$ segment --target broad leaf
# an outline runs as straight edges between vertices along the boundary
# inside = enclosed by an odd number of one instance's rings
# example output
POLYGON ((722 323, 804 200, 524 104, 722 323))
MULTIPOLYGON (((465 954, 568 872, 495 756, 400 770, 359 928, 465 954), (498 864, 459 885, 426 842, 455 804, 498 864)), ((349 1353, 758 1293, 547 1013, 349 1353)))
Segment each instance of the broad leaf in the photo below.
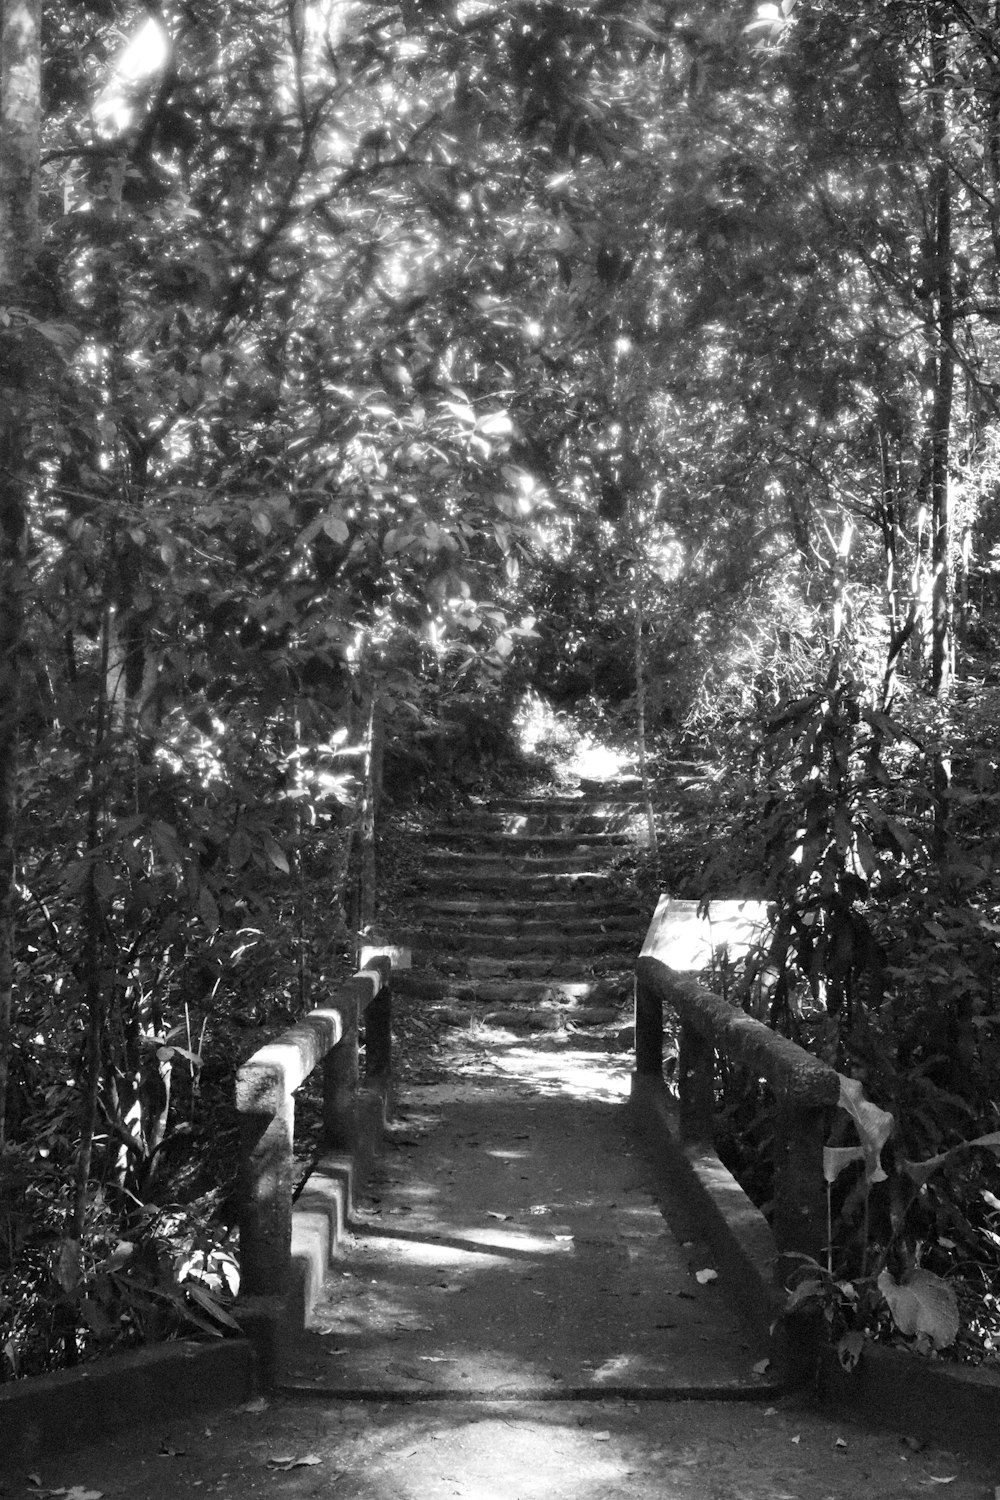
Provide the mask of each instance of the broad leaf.
POLYGON ((940 1277, 929 1271, 918 1269, 910 1274, 902 1283, 897 1283, 888 1271, 883 1271, 878 1278, 878 1286, 888 1305, 895 1325, 906 1336, 925 1336, 936 1349, 948 1347, 955 1341, 959 1330, 960 1320, 957 1299, 953 1288, 940 1277))
POLYGON ((983 1147, 992 1150, 1000 1156, 1000 1132, 992 1132, 958 1144, 947 1151, 920 1162, 904 1161, 902 1165, 903 1169, 913 1182, 921 1186, 943 1165, 958 1154, 974 1147, 983 1147))
POLYGON ((850 1330, 841 1337, 836 1346, 838 1360, 843 1369, 851 1372, 857 1365, 864 1347, 865 1339, 864 1332, 857 1330, 850 1330))
POLYGON ((824 1147, 823 1158, 824 1179, 831 1184, 836 1181, 840 1174, 847 1166, 856 1161, 866 1159, 863 1147, 828 1147, 824 1147))
POLYGON ((865 1175, 869 1184, 886 1180, 887 1175, 881 1163, 880 1152, 893 1130, 894 1120, 892 1114, 881 1109, 865 1097, 861 1082, 838 1074, 840 1081, 840 1095, 838 1103, 853 1118, 860 1138, 865 1160, 865 1175))

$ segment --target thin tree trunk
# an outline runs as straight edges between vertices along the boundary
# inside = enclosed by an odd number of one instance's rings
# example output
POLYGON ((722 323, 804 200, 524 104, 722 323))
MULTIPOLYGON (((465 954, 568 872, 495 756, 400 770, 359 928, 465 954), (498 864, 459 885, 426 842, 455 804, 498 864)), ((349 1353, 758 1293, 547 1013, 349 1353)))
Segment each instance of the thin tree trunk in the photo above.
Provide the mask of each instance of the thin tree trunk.
POLYGON ((634 670, 637 716, 637 745, 639 768, 647 821, 649 845, 657 862, 659 857, 658 839, 648 767, 646 736, 646 701, 644 635, 644 567, 634 509, 630 501, 628 516, 630 540, 634 561, 634 586, 633 609, 634 631, 634 670))
MULTIPOLYGON (((8 323, 0 343, 2 378, 0 424, 0 1146, 5 1139, 13 1023, 15 864, 21 676, 27 591, 27 529, 31 476, 28 446, 32 360, 26 347, 27 331, 15 318, 8 323)), ((0 297, 13 310, 26 306, 39 238, 38 187, 41 107, 40 56, 41 0, 0 0, 0 297)))
POLYGON ((946 155, 947 118, 945 99, 948 66, 947 23, 942 7, 936 3, 929 12, 932 74, 931 107, 935 150, 938 154, 932 173, 935 226, 934 252, 937 324, 934 391, 931 415, 932 591, 932 690, 937 697, 947 693, 953 664, 952 606, 950 570, 951 516, 949 475, 951 423, 955 374, 954 341, 955 323, 953 273, 951 177, 946 155))
POLYGON ((106 1000, 103 967, 103 914, 97 882, 97 853, 101 838, 101 823, 104 807, 105 769, 109 707, 107 688, 111 607, 106 605, 103 617, 101 645, 101 665, 90 779, 87 830, 87 850, 90 866, 83 898, 82 928, 83 934, 82 969, 87 1005, 84 1077, 80 1130, 80 1142, 77 1154, 71 1236, 79 1244, 85 1226, 94 1140, 98 1122, 102 1069, 106 1000))
POLYGON ((850 554, 854 531, 854 522, 850 516, 844 518, 839 540, 835 543, 833 594, 831 608, 831 634, 835 656, 839 659, 844 629, 847 622, 848 608, 847 586, 850 554))
POLYGON ((360 823, 358 944, 360 949, 370 939, 375 916, 376 894, 375 810, 375 787, 373 774, 375 766, 375 744, 378 720, 377 694, 373 686, 368 691, 364 754, 362 776, 362 797, 360 823))

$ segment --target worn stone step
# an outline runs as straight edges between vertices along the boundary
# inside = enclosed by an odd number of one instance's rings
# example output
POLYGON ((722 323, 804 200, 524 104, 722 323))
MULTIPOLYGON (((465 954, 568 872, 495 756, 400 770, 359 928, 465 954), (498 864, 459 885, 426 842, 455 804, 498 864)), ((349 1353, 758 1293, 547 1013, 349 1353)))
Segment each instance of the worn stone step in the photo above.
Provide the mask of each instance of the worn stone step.
POLYGON ((460 1001, 475 1003, 532 1004, 556 1003, 571 1006, 594 1004, 628 1004, 633 988, 632 971, 618 970, 606 975, 581 976, 574 978, 556 976, 515 978, 473 977, 466 975, 446 976, 432 970, 416 968, 394 973, 392 985, 394 991, 433 1003, 460 1001))
POLYGON ((496 912, 451 913, 442 910, 442 904, 428 911, 425 923, 417 931, 422 933, 431 930, 445 934, 450 938, 468 935, 485 938, 517 938, 529 943, 571 938, 585 942, 592 935, 599 939, 610 934, 618 934, 628 938, 642 937, 648 925, 632 905, 621 913, 609 914, 596 905, 587 911, 571 906, 569 912, 557 921, 550 916, 537 916, 534 909, 527 907, 521 914, 502 909, 496 912), (449 921, 448 917, 465 918, 460 923, 456 920, 449 921))
POLYGON ((505 873, 529 875, 546 875, 593 871, 602 872, 612 866, 606 850, 581 850, 549 855, 517 855, 512 852, 504 857, 437 849, 424 849, 422 853, 422 861, 426 869, 435 873, 453 872, 459 880, 470 874, 484 874, 501 875, 505 873))
POLYGON ((417 949, 413 955, 416 962, 427 969, 433 965, 440 973, 464 977, 545 977, 586 980, 598 974, 631 972, 634 955, 632 951, 585 955, 577 958, 554 954, 498 957, 488 953, 442 953, 438 948, 417 949))
POLYGON ((402 946, 409 947, 417 954, 428 953, 439 955, 482 955, 501 959, 536 960, 541 961, 557 958, 586 965, 593 956, 614 952, 620 953, 624 963, 637 958, 642 936, 630 931, 610 931, 590 930, 573 935, 554 930, 547 936, 532 936, 530 941, 523 937, 493 932, 471 932, 461 929, 400 928, 396 940, 402 946))
POLYGON ((630 959, 630 952, 617 952, 583 959, 568 959, 555 955, 533 955, 501 958, 486 954, 481 955, 471 954, 465 957, 463 966, 470 977, 546 977, 586 978, 593 972, 608 968, 616 972, 623 972, 630 959))
POLYGON ((470 844, 505 854, 513 853, 517 856, 537 850, 557 854, 561 851, 570 852, 591 848, 623 847, 636 844, 637 836, 628 831, 579 832, 575 830, 556 833, 537 833, 498 831, 475 826, 460 828, 437 826, 424 830, 419 836, 425 842, 465 845, 470 844))
POLYGON ((522 813, 527 814, 540 813, 547 810, 559 812, 579 812, 591 815, 607 812, 631 810, 645 803, 641 787, 614 794, 595 790, 567 794, 523 796, 505 795, 490 798, 472 806, 471 811, 482 809, 493 812, 522 813))
POLYGON ((458 889, 487 891, 495 899, 501 896, 515 900, 536 897, 543 898, 571 892, 583 899, 597 900, 617 877, 611 869, 602 871, 596 870, 512 874, 506 869, 491 868, 484 870, 473 868, 461 871, 432 869, 421 875, 418 890, 423 897, 434 892, 454 893, 458 889))
POLYGON ((429 919, 438 916, 469 916, 480 925, 497 922, 516 921, 523 917, 531 917, 537 920, 564 921, 625 918, 634 919, 645 931, 651 914, 639 910, 634 899, 627 897, 616 898, 604 895, 590 901, 581 899, 521 900, 506 901, 489 898, 443 899, 412 902, 412 909, 425 913, 429 919))
POLYGON ((541 836, 578 834, 643 834, 645 827, 645 814, 633 804, 595 811, 586 810, 588 804, 579 804, 576 808, 562 807, 520 811, 483 808, 465 810, 451 815, 446 823, 435 826, 447 831, 480 830, 490 834, 502 833, 531 840, 541 836))

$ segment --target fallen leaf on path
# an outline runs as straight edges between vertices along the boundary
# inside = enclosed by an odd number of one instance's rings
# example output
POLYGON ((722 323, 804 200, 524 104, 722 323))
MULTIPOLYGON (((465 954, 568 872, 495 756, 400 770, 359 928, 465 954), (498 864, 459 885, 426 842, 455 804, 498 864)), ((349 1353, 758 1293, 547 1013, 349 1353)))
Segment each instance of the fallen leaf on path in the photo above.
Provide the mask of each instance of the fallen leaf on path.
POLYGON ((848 1445, 846 1441, 841 1437, 837 1437, 833 1446, 837 1449, 846 1449, 848 1445))
POLYGON ((272 1468, 283 1471, 287 1471, 299 1467, 321 1465, 322 1459, 318 1455, 310 1453, 299 1457, 293 1456, 275 1456, 267 1460, 267 1465, 272 1468))
POLYGON ((770 1417, 777 1415, 777 1408, 769 1407, 764 1411, 763 1415, 765 1418, 770 1417))
MULTIPOLYGON (((52 1489, 42 1489, 41 1494, 50 1497, 61 1497, 61 1500, 103 1500, 103 1491, 89 1490, 81 1486, 74 1486, 69 1488, 63 1487, 52 1489)), ((31 1482, 35 1483, 32 1477, 31 1482)))
POLYGON ((502 1222, 511 1220, 514 1215, 497 1211, 487 1211, 486 1216, 502 1222))
POLYGON ((258 1414, 267 1410, 269 1405, 267 1398, 260 1396, 248 1401, 238 1408, 238 1412, 249 1414, 258 1414))
POLYGON ((947 1485, 955 1482, 957 1476, 932 1476, 928 1477, 927 1483, 942 1485, 947 1485))
POLYGON ((326 1349, 325 1354, 329 1357, 343 1357, 348 1355, 349 1350, 345 1348, 326 1349))
POLYGON ((770 1368, 770 1359, 765 1357, 755 1363, 752 1367, 752 1374, 762 1376, 766 1374, 770 1368))
POLYGON ((792 1443, 798 1445, 801 1441, 801 1435, 795 1435, 791 1440, 792 1443))

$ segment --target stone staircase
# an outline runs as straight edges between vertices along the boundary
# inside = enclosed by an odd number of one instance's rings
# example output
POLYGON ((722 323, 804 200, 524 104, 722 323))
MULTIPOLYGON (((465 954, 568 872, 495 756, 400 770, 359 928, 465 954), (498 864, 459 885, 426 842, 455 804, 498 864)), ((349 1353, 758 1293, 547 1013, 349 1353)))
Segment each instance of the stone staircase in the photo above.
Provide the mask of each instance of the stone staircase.
POLYGON ((402 894, 404 929, 394 928, 396 940, 413 948, 413 970, 398 977, 400 987, 463 1018, 463 1007, 487 1023, 527 1032, 572 1032, 612 1024, 631 999, 634 964, 649 917, 632 892, 628 869, 644 839, 645 819, 636 791, 624 782, 582 787, 575 795, 504 797, 473 806, 411 836, 419 841, 419 873, 402 894))

